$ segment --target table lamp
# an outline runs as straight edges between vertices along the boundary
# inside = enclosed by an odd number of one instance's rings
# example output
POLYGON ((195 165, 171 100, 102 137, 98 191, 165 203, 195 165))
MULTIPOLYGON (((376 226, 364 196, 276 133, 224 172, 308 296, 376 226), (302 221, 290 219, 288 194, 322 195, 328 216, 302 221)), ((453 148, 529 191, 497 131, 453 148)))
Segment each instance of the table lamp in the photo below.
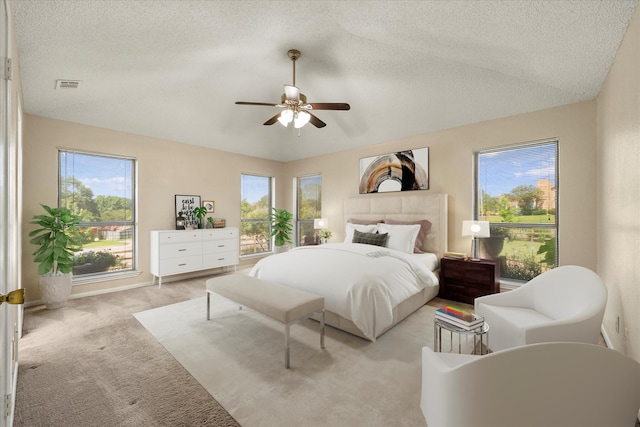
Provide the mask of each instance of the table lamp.
POLYGON ((488 221, 484 221, 464 220, 462 227, 462 236, 472 236, 471 249, 471 261, 479 261, 478 249, 478 238, 486 238, 490 237, 490 230, 488 221))

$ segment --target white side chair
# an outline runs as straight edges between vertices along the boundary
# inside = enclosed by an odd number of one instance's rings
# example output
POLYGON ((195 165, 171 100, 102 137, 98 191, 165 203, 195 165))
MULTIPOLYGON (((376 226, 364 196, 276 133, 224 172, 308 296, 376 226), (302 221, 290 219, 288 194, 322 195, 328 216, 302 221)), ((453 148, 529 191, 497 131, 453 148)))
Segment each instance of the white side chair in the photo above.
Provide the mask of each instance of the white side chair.
POLYGON ((421 409, 429 427, 456 427, 463 426, 486 427, 633 427, 640 407, 640 363, 614 350, 592 344, 576 343, 544 343, 518 347, 481 356, 434 352, 431 348, 423 347, 421 409))
POLYGON ((475 298, 475 313, 483 317, 490 326, 489 337, 489 345, 492 352, 526 344, 546 342, 580 342, 598 344, 601 326, 607 300, 607 290, 599 276, 589 269, 578 266, 561 266, 545 272, 531 280, 516 290, 475 298))

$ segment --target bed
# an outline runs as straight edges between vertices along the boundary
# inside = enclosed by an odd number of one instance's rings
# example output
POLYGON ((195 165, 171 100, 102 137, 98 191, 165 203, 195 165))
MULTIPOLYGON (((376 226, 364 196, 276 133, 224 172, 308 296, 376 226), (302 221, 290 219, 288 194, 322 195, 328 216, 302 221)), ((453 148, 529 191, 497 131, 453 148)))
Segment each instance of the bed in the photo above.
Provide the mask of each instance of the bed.
POLYGON ((426 194, 407 196, 388 196, 380 195, 348 199, 344 201, 345 236, 343 243, 329 243, 321 245, 296 247, 286 252, 267 257, 259 261, 250 272, 251 276, 320 295, 325 298, 326 320, 327 324, 374 342, 378 337, 415 311, 438 294, 439 284, 437 275, 438 261, 447 249, 447 194, 426 194), (425 219, 430 223, 416 249, 413 245, 420 232, 415 233, 416 227, 425 228, 425 219), (358 242, 382 239, 381 235, 387 239, 383 246, 366 243, 354 243, 353 235, 358 242), (418 222, 422 225, 407 224, 418 222))

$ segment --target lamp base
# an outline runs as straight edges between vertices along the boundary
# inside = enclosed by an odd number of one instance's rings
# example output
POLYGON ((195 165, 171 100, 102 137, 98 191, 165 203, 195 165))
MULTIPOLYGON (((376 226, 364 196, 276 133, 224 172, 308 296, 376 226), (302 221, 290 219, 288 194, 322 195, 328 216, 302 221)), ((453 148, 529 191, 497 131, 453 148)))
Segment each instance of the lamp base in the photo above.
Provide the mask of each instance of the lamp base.
POLYGON ((470 261, 482 261, 479 257, 478 250, 478 241, 476 237, 473 237, 472 240, 471 244, 470 261))

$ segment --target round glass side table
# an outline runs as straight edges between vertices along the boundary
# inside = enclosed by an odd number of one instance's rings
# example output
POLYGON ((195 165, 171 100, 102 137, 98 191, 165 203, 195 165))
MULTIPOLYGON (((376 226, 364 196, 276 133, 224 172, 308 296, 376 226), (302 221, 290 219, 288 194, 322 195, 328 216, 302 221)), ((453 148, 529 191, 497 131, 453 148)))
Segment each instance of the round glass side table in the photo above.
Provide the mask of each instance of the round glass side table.
POLYGON ((486 321, 481 327, 473 330, 468 330, 439 319, 434 319, 434 351, 441 352, 442 348, 442 330, 444 329, 450 333, 450 351, 453 351, 453 335, 454 333, 458 335, 458 353, 462 352, 461 342, 464 335, 465 340, 465 344, 468 344, 469 337, 473 337, 473 350, 472 354, 477 354, 477 345, 479 340, 480 348, 479 350, 481 355, 487 353, 484 349, 488 349, 489 338, 488 337, 489 325, 486 321))

